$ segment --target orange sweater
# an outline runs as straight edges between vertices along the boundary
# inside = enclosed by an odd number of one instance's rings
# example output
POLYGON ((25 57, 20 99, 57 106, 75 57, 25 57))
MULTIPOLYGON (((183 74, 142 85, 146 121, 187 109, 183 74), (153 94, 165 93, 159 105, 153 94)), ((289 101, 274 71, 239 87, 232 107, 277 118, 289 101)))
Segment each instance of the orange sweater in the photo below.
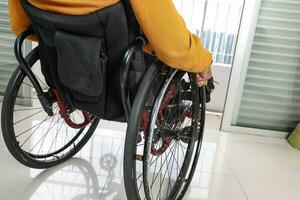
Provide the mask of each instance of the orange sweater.
MULTIPOLYGON (((173 0, 130 0, 137 19, 142 29, 149 41, 154 51, 161 60, 170 66, 191 72, 199 72, 203 71, 209 67, 212 61, 212 56, 202 45, 199 37, 189 32, 183 20, 177 11, 172 1, 173 0)), ((119 2, 119 0, 65 0, 27 0, 33 5, 41 9, 64 14, 75 15, 80 15, 87 14, 119 2)), ((12 31, 16 34, 18 34, 26 29, 30 25, 30 21, 22 9, 19 0, 8 0, 11 25, 12 31)))

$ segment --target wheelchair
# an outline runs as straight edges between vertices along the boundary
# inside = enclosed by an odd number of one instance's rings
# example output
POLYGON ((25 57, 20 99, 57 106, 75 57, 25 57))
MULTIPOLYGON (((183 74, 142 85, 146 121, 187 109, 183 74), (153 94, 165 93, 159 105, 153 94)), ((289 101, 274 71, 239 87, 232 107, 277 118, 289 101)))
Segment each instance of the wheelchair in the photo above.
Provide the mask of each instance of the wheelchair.
POLYGON ((2 113, 2 130, 5 143, 8 149, 17 161, 28 167, 41 169, 53 167, 71 158, 83 148, 93 134, 101 118, 102 119, 127 123, 124 154, 124 180, 127 198, 131 200, 148 199, 182 199, 189 187, 198 162, 202 141, 205 121, 206 91, 205 87, 198 88, 195 82, 195 75, 169 67, 153 55, 143 53, 143 47, 146 42, 146 38, 138 34, 133 37, 129 27, 130 20, 122 2, 87 15, 81 16, 70 16, 41 10, 33 6, 25 0, 21 0, 21 4, 30 18, 32 26, 17 37, 15 44, 15 55, 20 65, 13 74, 10 80, 3 100, 2 113), (25 39, 34 36, 38 38, 38 46, 24 57, 22 45, 25 39), (36 74, 39 69, 42 73, 36 74))

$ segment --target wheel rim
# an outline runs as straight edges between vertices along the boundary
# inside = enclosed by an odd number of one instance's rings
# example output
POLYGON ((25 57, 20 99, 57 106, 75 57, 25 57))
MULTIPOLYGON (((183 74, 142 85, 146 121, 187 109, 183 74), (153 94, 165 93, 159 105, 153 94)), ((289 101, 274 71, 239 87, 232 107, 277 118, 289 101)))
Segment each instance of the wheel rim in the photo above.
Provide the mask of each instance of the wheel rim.
MULTIPOLYGON (((54 102, 52 106, 54 112, 54 116, 48 116, 44 111, 40 103, 31 83, 24 73, 21 70, 13 89, 14 93, 10 95, 9 107, 10 111, 8 116, 9 122, 8 129, 11 134, 11 138, 14 142, 15 148, 29 160, 41 162, 55 162, 63 159, 79 148, 81 148, 81 141, 86 138, 91 124, 97 124, 96 120, 93 121, 88 125, 81 129, 74 129, 68 126, 59 113, 59 108, 57 102, 54 102)), ((79 124, 84 118, 79 111, 75 110, 70 114, 70 118, 79 124)), ((42 78, 37 78, 45 93, 51 90, 42 78)))
MULTIPOLYGON (((201 144, 195 144, 200 138, 194 134, 199 131, 199 125, 197 121, 193 121, 192 119, 199 119, 199 100, 195 102, 192 98, 188 104, 188 95, 192 95, 190 98, 196 95, 192 92, 195 87, 190 85, 185 91, 184 93, 182 88, 176 87, 177 92, 178 94, 174 94, 173 100, 170 97, 167 103, 170 108, 166 108, 162 109, 162 105, 174 85, 173 78, 180 78, 184 73, 176 71, 172 71, 165 83, 160 93, 156 99, 150 115, 144 113, 144 118, 148 118, 149 123, 147 132, 145 135, 145 119, 141 121, 142 126, 140 134, 146 138, 140 143, 141 147, 137 146, 136 171, 143 171, 140 173, 136 172, 136 180, 140 198, 143 199, 174 199, 181 194, 186 184, 192 177, 190 173, 195 155, 196 147, 201 144), (164 118, 164 123, 172 126, 170 131, 163 130, 161 125, 157 125, 160 120, 164 118), (179 102, 176 104, 183 104, 182 109, 173 105, 175 100, 179 102), (185 94, 187 95, 180 100, 178 99, 179 94, 185 94), (179 129, 172 134, 174 134, 171 138, 170 136, 172 129, 179 129), (178 109, 177 122, 171 119, 177 114, 178 109), (161 109, 165 111, 164 117, 162 117, 162 113, 161 109), (138 149, 144 147, 143 153, 138 149), (157 131, 161 138, 157 139, 157 131), (137 162, 142 161, 142 166, 137 162), (189 134, 182 134, 185 132, 189 132, 189 134), (184 115, 183 119, 179 118, 184 115), (172 115, 170 119, 167 118, 172 115)), ((180 81, 180 86, 182 85, 180 81)))

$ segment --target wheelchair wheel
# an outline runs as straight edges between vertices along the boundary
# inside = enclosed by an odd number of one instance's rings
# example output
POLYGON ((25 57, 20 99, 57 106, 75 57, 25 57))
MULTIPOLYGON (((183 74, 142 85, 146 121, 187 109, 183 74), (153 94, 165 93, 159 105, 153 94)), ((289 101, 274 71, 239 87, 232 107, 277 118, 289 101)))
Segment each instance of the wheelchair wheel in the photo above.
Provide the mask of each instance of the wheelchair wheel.
MULTIPOLYGON (((5 143, 11 154, 21 163, 29 167, 36 168, 49 168, 69 159, 77 153, 86 143, 92 135, 96 128, 99 121, 95 116, 91 122, 83 127, 71 128, 65 121, 60 112, 58 102, 54 100, 52 107, 54 115, 50 116, 45 112, 27 75, 18 67, 12 76, 6 90, 3 101, 1 117, 2 123, 2 130, 5 143)), ((38 48, 36 48, 25 58, 35 74, 38 69, 39 53, 38 48)), ((84 112, 73 109, 69 116, 75 122, 81 123, 85 119, 84 112)), ((45 93, 50 93, 51 89, 41 77, 36 76, 45 93)))
POLYGON ((186 72, 159 67, 152 65, 148 70, 142 82, 133 106, 127 130, 125 145, 124 164, 124 172, 125 186, 128 199, 145 199, 149 200, 164 199, 182 199, 190 184, 197 164, 200 153, 203 135, 205 119, 205 93, 204 88, 198 88, 194 80, 194 75, 186 72))

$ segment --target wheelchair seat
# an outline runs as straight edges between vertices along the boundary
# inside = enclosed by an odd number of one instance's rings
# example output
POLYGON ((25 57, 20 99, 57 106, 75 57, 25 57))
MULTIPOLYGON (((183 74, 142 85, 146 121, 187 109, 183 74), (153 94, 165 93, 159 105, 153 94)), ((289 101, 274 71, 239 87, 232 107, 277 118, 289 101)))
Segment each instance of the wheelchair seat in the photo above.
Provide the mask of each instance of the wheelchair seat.
POLYGON ((95 115, 101 118, 110 120, 123 121, 124 111, 121 100, 120 75, 121 62, 129 43, 128 29, 125 11, 121 2, 89 14, 80 16, 60 14, 42 10, 35 7, 25 0, 21 0, 22 7, 28 15, 32 24, 32 29, 38 38, 39 46, 39 53, 42 71, 48 85, 59 90, 64 103, 69 108, 75 107, 95 115))

